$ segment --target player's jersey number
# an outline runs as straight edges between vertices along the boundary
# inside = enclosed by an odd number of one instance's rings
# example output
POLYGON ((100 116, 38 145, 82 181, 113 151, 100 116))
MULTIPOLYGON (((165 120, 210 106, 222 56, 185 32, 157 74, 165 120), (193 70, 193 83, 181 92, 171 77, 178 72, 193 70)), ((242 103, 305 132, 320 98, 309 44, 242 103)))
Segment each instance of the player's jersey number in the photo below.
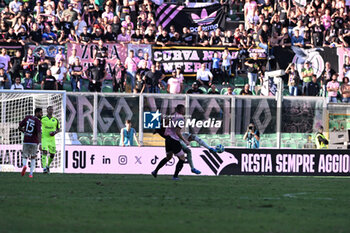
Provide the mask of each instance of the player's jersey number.
POLYGON ((28 133, 33 133, 33 132, 35 128, 35 122, 27 121, 26 128, 25 132, 26 131, 28 133))

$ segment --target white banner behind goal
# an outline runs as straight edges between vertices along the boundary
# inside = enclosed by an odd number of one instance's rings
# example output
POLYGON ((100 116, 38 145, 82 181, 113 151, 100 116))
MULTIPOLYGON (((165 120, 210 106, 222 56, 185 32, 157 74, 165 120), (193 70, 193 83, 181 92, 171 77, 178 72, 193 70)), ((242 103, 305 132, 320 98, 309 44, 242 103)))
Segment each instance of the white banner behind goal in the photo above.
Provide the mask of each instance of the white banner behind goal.
MULTIPOLYGON (((61 127, 61 131, 55 136, 57 153, 50 169, 51 172, 63 172, 64 170, 65 132, 65 127, 66 91, 20 91, 0 90, 0 147, 4 148, 9 145, 21 145, 23 141, 23 135, 18 129, 19 123, 26 115, 34 115, 35 108, 39 107, 43 109, 44 117, 47 113, 47 107, 52 106, 54 110, 53 116, 59 120, 61 127)), ((0 165, 6 164, 11 165, 11 160, 8 156, 6 151, 0 149, 0 165)), ((37 166, 41 167, 40 156, 41 158, 40 152, 38 152, 38 161, 37 166)), ((16 163, 16 166, 21 166, 21 163, 16 163)))

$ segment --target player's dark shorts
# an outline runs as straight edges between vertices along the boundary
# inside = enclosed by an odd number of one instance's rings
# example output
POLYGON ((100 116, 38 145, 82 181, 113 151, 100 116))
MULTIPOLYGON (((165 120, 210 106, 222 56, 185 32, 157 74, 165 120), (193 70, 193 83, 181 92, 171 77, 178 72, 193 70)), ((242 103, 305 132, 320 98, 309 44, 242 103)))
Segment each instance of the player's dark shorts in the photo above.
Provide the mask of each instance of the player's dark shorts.
POLYGON ((180 152, 182 151, 182 147, 179 141, 175 140, 169 136, 167 136, 165 140, 165 146, 166 152, 172 152, 176 155, 180 152))

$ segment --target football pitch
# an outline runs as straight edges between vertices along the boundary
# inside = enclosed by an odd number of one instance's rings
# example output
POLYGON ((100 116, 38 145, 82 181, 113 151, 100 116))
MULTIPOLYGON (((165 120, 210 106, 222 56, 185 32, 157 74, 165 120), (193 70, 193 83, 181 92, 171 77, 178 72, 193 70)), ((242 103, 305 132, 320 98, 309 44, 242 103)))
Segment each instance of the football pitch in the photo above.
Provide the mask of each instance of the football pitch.
POLYGON ((244 176, 220 176, 216 177, 194 176, 182 176, 182 181, 172 181, 169 176, 159 176, 156 180, 150 175, 109 175, 55 174, 45 175, 36 173, 33 180, 22 176, 18 173, 0 173, 0 232, 102 232, 163 232, 202 232, 249 232, 253 233, 260 232, 333 232, 350 232, 350 179, 346 178, 244 176))

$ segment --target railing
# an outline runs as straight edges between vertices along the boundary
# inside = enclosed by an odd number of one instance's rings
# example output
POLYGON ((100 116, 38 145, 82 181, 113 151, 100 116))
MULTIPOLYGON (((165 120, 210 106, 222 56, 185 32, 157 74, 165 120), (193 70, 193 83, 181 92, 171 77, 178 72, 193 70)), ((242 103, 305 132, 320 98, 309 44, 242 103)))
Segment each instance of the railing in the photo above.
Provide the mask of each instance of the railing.
MULTIPOLYGON (((204 95, 136 94, 94 93, 67 93, 67 118, 66 129, 72 139, 66 144, 111 145, 119 145, 120 131, 123 127, 126 119, 131 119, 132 127, 137 130, 139 139, 144 145, 151 146, 164 145, 164 140, 158 135, 153 135, 153 129, 144 129, 144 112, 154 112, 158 110, 163 114, 168 115, 174 112, 175 106, 180 103, 186 106, 186 117, 197 120, 206 120, 210 118, 223 121, 219 128, 212 127, 207 128, 189 126, 186 131, 197 134, 211 145, 222 144, 226 146, 245 147, 243 136, 249 123, 253 122, 261 134, 261 147, 302 148, 307 141, 307 136, 315 134, 318 125, 324 125, 327 133, 329 126, 328 122, 329 114, 325 98, 319 97, 284 97, 281 106, 281 111, 278 111, 276 98, 272 97, 250 96, 204 95), (281 122, 281 130, 278 135, 277 128, 277 122, 281 122)), ((346 120, 348 115, 343 115, 346 120)), ((198 146, 195 142, 192 146, 198 146)), ((337 104, 341 106, 346 107, 345 105, 337 104)))

